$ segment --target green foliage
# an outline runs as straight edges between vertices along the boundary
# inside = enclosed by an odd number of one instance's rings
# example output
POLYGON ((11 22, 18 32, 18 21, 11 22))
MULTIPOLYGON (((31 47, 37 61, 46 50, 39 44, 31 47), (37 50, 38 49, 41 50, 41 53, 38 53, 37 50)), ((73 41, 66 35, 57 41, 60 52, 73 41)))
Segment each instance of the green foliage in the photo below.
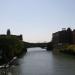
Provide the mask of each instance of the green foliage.
POLYGON ((5 56, 9 57, 7 58, 13 57, 20 54, 22 52, 24 45, 21 39, 20 41, 19 38, 17 36, 13 36, 11 35, 9 36, 0 36, 0 49, 2 49, 5 54, 5 56))
POLYGON ((72 54, 75 54, 75 45, 70 44, 72 45, 68 44, 64 44, 61 49, 58 50, 61 52, 72 54))
POLYGON ((69 45, 67 48, 67 50, 75 53, 75 45, 69 45))

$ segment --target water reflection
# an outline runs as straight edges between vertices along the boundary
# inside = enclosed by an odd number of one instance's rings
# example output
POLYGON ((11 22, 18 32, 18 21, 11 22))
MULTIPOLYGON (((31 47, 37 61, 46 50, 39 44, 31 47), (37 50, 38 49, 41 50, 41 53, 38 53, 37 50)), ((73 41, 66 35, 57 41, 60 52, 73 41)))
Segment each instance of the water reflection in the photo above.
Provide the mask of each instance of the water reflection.
POLYGON ((75 68, 75 57, 74 56, 64 55, 58 56, 60 55, 53 55, 52 52, 48 52, 44 50, 41 50, 37 51, 38 49, 35 51, 30 51, 29 49, 29 51, 26 56, 25 56, 21 59, 20 60, 21 75, 75 75, 75 70, 74 72, 75 68))
POLYGON ((43 50, 40 48, 37 48, 33 49, 28 49, 28 50, 27 54, 23 57, 19 59, 19 65, 15 66, 14 66, 8 71, 13 73, 11 74, 13 75, 75 75, 75 56, 65 55, 55 55, 51 52, 47 52, 45 49, 43 50))

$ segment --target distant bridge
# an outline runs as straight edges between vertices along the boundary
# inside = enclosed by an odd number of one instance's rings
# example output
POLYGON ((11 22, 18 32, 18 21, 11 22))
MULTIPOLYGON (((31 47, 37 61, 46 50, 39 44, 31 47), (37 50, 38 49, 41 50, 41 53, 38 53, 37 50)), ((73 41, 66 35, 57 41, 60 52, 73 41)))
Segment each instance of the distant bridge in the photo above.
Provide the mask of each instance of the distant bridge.
POLYGON ((37 47, 46 48, 47 47, 47 43, 30 43, 24 42, 24 44, 26 47, 27 48, 37 47))

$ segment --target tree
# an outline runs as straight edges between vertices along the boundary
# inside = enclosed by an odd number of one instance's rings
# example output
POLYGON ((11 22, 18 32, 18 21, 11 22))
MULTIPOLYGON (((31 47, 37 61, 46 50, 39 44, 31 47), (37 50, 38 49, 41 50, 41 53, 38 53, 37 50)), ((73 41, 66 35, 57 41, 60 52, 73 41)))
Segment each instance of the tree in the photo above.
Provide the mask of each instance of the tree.
POLYGON ((4 35, 6 36, 0 36, 0 49, 3 50, 3 61, 4 59, 6 63, 7 62, 13 58, 15 56, 21 55, 19 54, 23 51, 24 45, 23 41, 19 40, 20 39, 15 36, 9 35, 11 36, 4 35))

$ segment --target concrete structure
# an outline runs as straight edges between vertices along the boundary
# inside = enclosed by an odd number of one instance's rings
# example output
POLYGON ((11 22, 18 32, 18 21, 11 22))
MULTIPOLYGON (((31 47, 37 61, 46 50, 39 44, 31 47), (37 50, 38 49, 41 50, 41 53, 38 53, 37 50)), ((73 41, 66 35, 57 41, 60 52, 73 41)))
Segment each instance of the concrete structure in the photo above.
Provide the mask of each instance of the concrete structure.
POLYGON ((63 43, 67 44, 65 43, 71 44, 75 44, 75 30, 72 31, 69 27, 66 31, 64 28, 64 30, 56 32, 57 33, 53 33, 52 38, 53 45, 54 44, 62 43, 63 45, 63 43))

